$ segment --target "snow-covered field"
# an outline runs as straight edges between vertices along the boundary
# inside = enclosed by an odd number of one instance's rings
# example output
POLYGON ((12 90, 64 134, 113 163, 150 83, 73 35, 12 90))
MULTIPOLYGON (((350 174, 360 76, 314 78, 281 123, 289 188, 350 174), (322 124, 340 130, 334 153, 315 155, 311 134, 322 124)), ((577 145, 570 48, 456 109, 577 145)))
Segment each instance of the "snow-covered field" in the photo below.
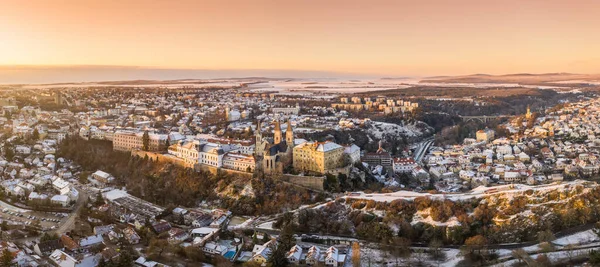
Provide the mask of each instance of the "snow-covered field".
POLYGON ((481 88, 525 88, 548 89, 563 89, 567 87, 555 86, 529 85, 516 83, 475 83, 441 82, 422 82, 417 84, 422 86, 441 87, 458 87, 481 88))
POLYGON ((390 136, 388 135, 397 136, 406 136, 411 137, 422 136, 424 133, 422 129, 425 127, 425 129, 429 129, 427 125, 423 125, 417 126, 420 122, 408 124, 402 126, 397 124, 391 123, 381 122, 375 121, 371 121, 367 130, 369 134, 374 136, 377 139, 381 139, 385 136, 390 136))
POLYGON ((268 221, 270 222, 266 222, 257 226, 256 228, 259 229, 273 230, 273 225, 274 221, 268 221))
POLYGON ((157 81, 154 83, 150 81, 146 83, 138 83, 134 81, 129 81, 105 83, 70 83, 48 84, 33 84, 20 86, 24 89, 41 89, 64 88, 91 88, 95 87, 99 88, 104 87, 115 87, 148 88, 180 88, 184 87, 189 88, 232 88, 241 86, 242 83, 249 82, 254 82, 252 81, 226 80, 181 80, 169 82, 170 81, 161 82, 157 81))
POLYGON ((355 93, 375 91, 409 88, 413 85, 407 84, 408 83, 415 84, 419 83, 417 79, 370 79, 352 80, 331 78, 333 79, 295 79, 283 81, 271 81, 264 83, 249 86, 250 90, 255 92, 268 91, 276 91, 281 93, 296 92, 315 92, 338 93, 355 93))
POLYGON ((244 229, 251 225, 256 219, 257 218, 249 218, 237 217, 233 217, 231 221, 228 226, 228 230, 244 229))
POLYGON ((418 212, 413 216, 413 220, 410 224, 416 224, 421 222, 424 223, 437 226, 445 226, 449 227, 458 226, 461 224, 455 216, 450 218, 446 221, 444 222, 440 222, 436 221, 430 216, 430 212, 431 208, 429 208, 418 212))
POLYGON ((568 80, 564 81, 551 82, 549 83, 560 84, 583 84, 596 85, 600 85, 600 81, 596 81, 578 80, 568 80))
POLYGON ((583 245, 591 243, 600 241, 600 238, 595 234, 593 230, 588 230, 586 231, 580 232, 575 234, 556 239, 551 243, 558 245, 565 246, 570 244, 577 245, 583 245))
POLYGON ((584 185, 589 182, 582 180, 574 180, 576 181, 563 182, 559 182, 546 185, 532 186, 521 184, 506 185, 489 187, 480 186, 466 193, 446 194, 437 194, 423 193, 411 191, 400 191, 389 193, 366 194, 363 192, 355 192, 343 197, 344 198, 348 198, 374 200, 378 202, 390 202, 399 199, 413 200, 414 198, 423 196, 440 199, 459 200, 463 200, 501 194, 510 197, 511 195, 522 194, 527 190, 531 190, 534 192, 542 192, 556 190, 578 185, 584 185))

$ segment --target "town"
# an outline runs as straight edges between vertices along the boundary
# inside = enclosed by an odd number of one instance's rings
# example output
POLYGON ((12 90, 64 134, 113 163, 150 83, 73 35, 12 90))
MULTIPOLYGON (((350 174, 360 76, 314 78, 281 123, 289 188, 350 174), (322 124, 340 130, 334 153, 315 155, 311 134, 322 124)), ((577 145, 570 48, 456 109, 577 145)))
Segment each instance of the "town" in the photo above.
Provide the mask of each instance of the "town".
MULTIPOLYGON (((345 266, 411 264, 452 266, 461 260, 491 264, 525 260, 529 257, 503 247, 502 243, 527 244, 543 235, 547 238, 531 248, 524 245, 531 255, 569 251, 592 256, 590 246, 600 241, 589 226, 567 235, 561 233, 581 224, 594 226, 597 203, 572 207, 600 189, 593 181, 600 173, 599 146, 600 98, 588 97, 534 111, 528 106, 521 115, 464 118, 457 124, 451 122, 440 131, 422 121, 423 113, 435 112, 418 105, 422 101, 465 101, 459 100, 385 96, 365 92, 349 94, 313 90, 265 91, 263 81, 237 81, 201 87, 174 87, 49 88, 5 90, 2 96, 2 133, 1 188, 2 251, 6 251, 6 258, 20 266, 58 265, 63 266, 201 266, 205 262, 216 266, 307 265, 345 266), (519 220, 562 220, 545 231, 537 225, 513 230, 519 220), (447 143, 455 128, 475 123, 476 128, 458 143, 447 143), (553 201, 556 219, 539 209, 553 201), (558 194, 555 200, 533 200, 529 197, 558 194), (474 221, 481 221, 483 225, 456 232, 474 221), (492 227, 483 241, 478 227, 492 227), (510 193, 515 200, 502 200, 510 193), (273 199, 262 198, 267 191, 273 199), (529 229, 532 235, 520 232, 529 229)), ((553 260, 566 260, 557 255, 553 260)))

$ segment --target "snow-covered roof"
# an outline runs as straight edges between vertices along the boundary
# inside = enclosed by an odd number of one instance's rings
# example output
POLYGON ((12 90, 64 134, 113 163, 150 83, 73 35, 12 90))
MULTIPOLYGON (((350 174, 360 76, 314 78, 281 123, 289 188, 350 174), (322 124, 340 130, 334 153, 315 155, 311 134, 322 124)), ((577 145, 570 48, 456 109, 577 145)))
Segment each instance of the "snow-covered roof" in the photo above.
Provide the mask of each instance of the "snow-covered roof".
POLYGON ((129 196, 129 195, 126 191, 118 189, 114 189, 104 194, 104 198, 110 201, 113 201, 117 199, 129 196))
POLYGON ((51 198, 51 201, 62 202, 68 202, 68 196, 64 195, 56 195, 51 198))
POLYGON ((191 234, 194 235, 194 234, 201 235, 207 235, 212 233, 218 230, 219 229, 207 227, 202 227, 200 228, 196 228, 191 231, 191 234))
POLYGON ((98 170, 93 174, 95 175, 103 178, 108 179, 111 175, 103 171, 99 170, 98 170))
POLYGON ((89 236, 85 238, 80 240, 80 246, 83 247, 94 245, 96 245, 102 243, 103 241, 102 235, 98 234, 100 235, 95 235, 89 236))

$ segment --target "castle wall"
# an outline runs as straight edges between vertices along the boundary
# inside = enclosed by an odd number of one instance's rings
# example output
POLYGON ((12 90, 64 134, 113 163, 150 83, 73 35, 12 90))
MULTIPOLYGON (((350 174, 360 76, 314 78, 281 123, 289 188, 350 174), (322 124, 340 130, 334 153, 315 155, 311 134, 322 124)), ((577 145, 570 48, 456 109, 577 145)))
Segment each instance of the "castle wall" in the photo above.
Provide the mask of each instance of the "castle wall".
POLYGON ((323 184, 326 178, 322 177, 312 176, 303 176, 287 174, 284 174, 281 179, 286 182, 303 187, 305 187, 314 190, 320 191, 324 191, 323 184))

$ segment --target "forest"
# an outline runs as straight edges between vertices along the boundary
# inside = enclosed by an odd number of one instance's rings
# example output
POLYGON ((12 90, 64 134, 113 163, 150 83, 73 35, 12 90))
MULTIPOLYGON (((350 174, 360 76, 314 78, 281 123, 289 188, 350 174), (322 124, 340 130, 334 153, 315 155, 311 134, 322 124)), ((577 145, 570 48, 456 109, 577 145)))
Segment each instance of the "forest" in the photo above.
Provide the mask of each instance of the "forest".
POLYGON ((480 116, 484 115, 488 116, 497 115, 515 115, 524 114, 528 106, 535 112, 542 111, 546 109, 565 102, 577 101, 582 95, 574 93, 559 93, 553 90, 532 89, 529 92, 522 94, 488 97, 477 97, 477 93, 470 96, 479 104, 475 105, 473 102, 463 101, 442 101, 423 99, 418 100, 422 109, 433 112, 440 112, 453 115, 472 116, 480 116))

